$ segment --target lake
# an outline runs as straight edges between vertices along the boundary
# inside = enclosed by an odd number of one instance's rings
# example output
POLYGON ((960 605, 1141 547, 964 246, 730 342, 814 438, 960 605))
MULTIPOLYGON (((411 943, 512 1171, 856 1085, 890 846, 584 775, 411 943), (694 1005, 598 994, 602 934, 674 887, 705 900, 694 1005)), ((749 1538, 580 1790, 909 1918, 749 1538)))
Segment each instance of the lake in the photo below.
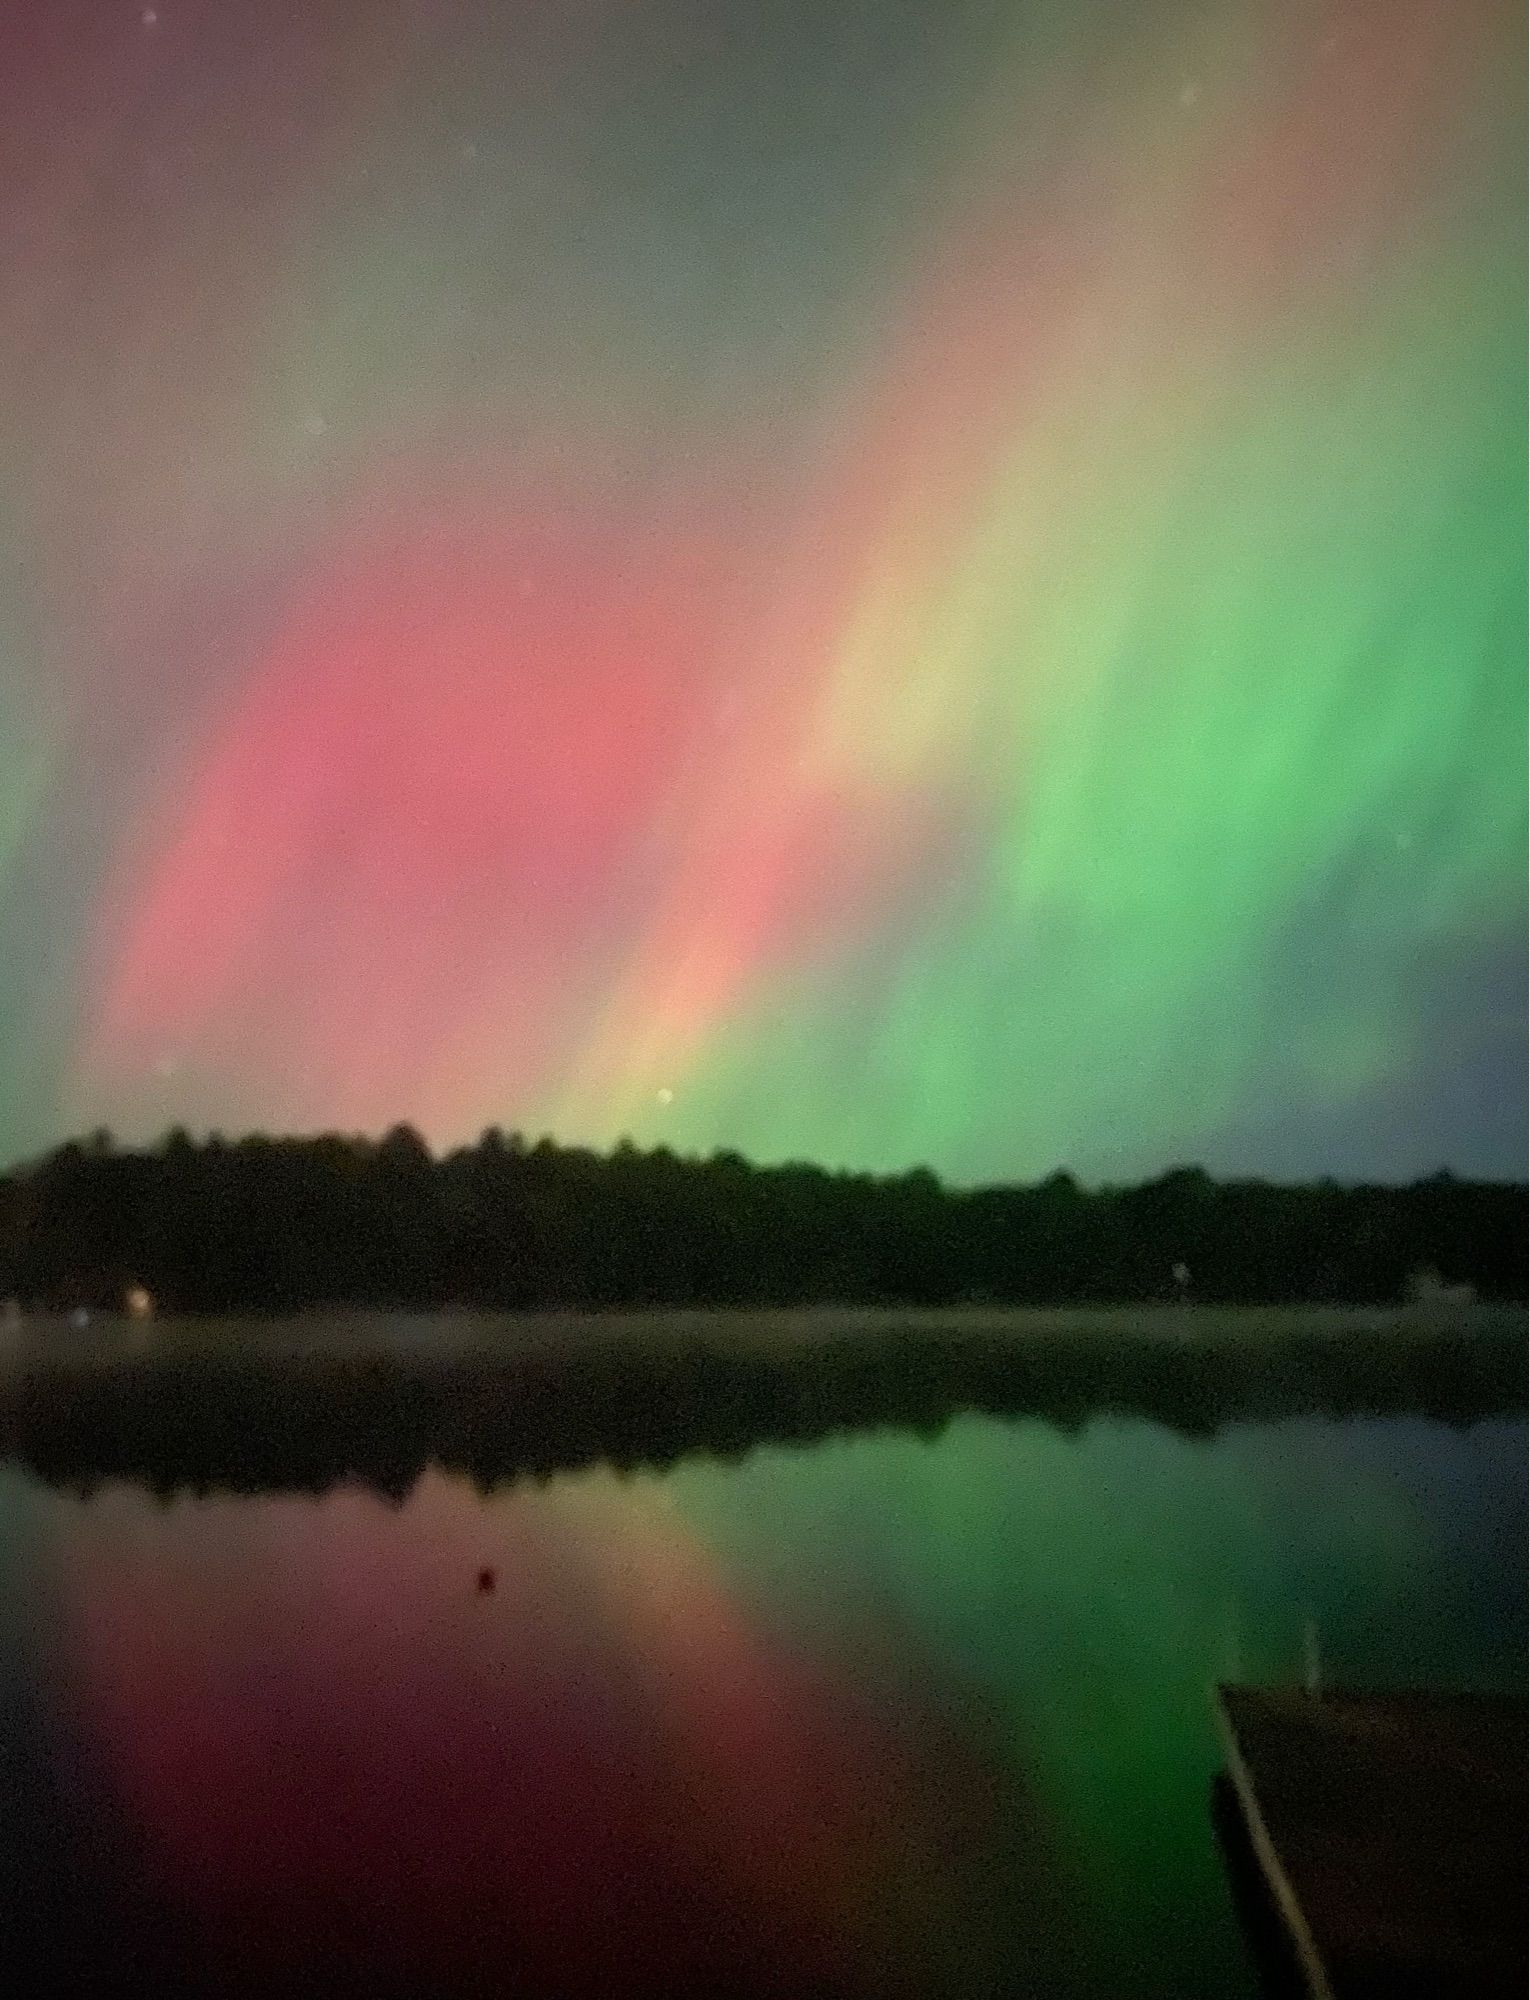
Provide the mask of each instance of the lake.
POLYGON ((949 1421, 677 1457, 664 1469, 589 1464, 510 1481, 410 1462, 390 1492, 351 1476, 270 1475, 189 1481, 25 1455, 0 1462, 0 1876, 24 1962, 49 1969, 49 1989, 414 1993, 753 1992, 1239 1996, 1255 1991, 1211 1823, 1214 1681, 1299 1677, 1310 1625, 1335 1680, 1521 1690, 1525 1678, 1526 1442, 1523 1416, 1285 1415, 1180 1430, 1116 1408, 1066 1421, 958 1412, 949 1421))

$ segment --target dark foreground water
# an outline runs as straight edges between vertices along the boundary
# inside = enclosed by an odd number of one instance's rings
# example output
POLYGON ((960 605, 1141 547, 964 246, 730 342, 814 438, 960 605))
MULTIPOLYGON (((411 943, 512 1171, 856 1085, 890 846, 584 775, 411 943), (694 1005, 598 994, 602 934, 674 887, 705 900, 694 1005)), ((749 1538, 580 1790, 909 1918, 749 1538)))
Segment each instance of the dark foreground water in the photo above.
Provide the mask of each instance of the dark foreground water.
POLYGON ((139 1986, 157 1992, 680 1993, 715 1979, 743 1993, 1239 1995, 1253 1991, 1208 1812, 1217 1757, 1208 1692, 1218 1677, 1294 1678, 1310 1620, 1334 1677, 1382 1685, 1523 1686, 1525 1662, 1524 1422, 1295 1417, 1188 1437, 1138 1418, 1103 1417, 1073 1429, 966 1414, 933 1438, 886 1431, 623 1475, 603 1466, 482 1493, 464 1476, 428 1469, 401 1503, 348 1484, 325 1493, 161 1498, 119 1479, 81 1498, 11 1461, 0 1466, 0 1883, 15 1992, 139 1986))

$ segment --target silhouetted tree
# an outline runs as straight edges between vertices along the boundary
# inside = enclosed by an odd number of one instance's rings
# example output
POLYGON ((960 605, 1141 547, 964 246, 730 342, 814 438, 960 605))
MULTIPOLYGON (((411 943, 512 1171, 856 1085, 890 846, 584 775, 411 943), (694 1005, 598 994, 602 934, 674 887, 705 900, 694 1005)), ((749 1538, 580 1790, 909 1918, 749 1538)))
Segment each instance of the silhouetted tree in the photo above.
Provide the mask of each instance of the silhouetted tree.
POLYGON ((1137 1187, 1088 1190, 1064 1172, 1032 1185, 949 1190, 926 1167, 887 1177, 827 1171, 803 1162, 761 1168, 726 1150, 699 1161, 621 1141, 610 1156, 488 1129, 476 1143, 435 1159, 417 1132, 401 1124, 377 1141, 331 1133, 309 1138, 194 1139, 179 1129, 145 1152, 94 1135, 0 1179, 0 1294, 55 1308, 119 1305, 127 1284, 143 1284, 169 1309, 287 1311, 342 1302, 378 1308, 879 1303, 916 1305, 1141 1301, 1189 1295, 1207 1303, 1400 1300, 1421 1268, 1494 1299, 1524 1298, 1526 1188, 1435 1174, 1411 1187, 1216 1183, 1198 1167, 1177 1167, 1137 1187))

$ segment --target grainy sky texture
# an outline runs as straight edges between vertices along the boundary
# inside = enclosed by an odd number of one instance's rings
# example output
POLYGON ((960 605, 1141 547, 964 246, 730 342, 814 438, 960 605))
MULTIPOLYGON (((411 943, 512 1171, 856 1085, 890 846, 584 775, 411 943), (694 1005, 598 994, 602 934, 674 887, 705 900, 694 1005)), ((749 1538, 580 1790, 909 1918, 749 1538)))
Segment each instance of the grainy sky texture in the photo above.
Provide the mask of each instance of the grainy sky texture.
POLYGON ((266 0, 53 0, 0 13, 0 1155, 20 1155, 83 1125, 374 1129, 405 1118, 444 1144, 488 1124, 891 1168, 925 1160, 953 1178, 1140 1174, 1180 1160, 1277 1175, 1522 1170, 1525 1139, 1525 380, 1522 9, 1496 0, 875 0, 266 0))

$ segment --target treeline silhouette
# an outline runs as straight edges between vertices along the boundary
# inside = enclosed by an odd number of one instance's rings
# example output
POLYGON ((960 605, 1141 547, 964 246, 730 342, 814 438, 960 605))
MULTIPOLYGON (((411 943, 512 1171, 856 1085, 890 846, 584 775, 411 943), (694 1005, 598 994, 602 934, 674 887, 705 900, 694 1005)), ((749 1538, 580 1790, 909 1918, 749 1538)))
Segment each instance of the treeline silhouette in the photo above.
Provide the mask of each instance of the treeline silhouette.
POLYGON ((377 1309, 600 1307, 656 1305, 1050 1303, 1145 1301, 1187 1294, 1204 1302, 1396 1301, 1422 1267, 1491 1299, 1525 1298, 1526 1188, 1437 1175, 1408 1187, 1214 1181, 1198 1168, 1178 1168, 1139 1186, 1086 1189, 1064 1172, 1035 1185, 948 1189, 926 1168, 886 1178, 797 1164, 761 1168, 728 1151, 699 1160, 621 1143, 610 1156, 488 1130, 477 1144, 434 1158, 416 1132, 399 1125, 379 1141, 340 1136, 195 1140, 176 1130, 151 1150, 118 1148, 104 1131, 0 1178, 0 1294, 38 1308, 119 1310, 128 1286, 144 1286, 162 1310, 186 1313, 284 1312, 343 1303, 377 1309))
POLYGON ((916 1320, 799 1339, 617 1329, 528 1347, 493 1345, 329 1353, 254 1339, 181 1351, 173 1328, 146 1353, 83 1360, 49 1343, 0 1376, 0 1456, 18 1459, 47 1481, 87 1494, 102 1481, 127 1478, 154 1491, 313 1492, 354 1481, 401 1502, 428 1464, 469 1476, 481 1489, 604 1463, 620 1471, 663 1467, 696 1453, 732 1460, 763 1444, 802 1444, 873 1428, 935 1436, 957 1413, 1039 1417, 1068 1432, 1102 1415, 1143 1417, 1198 1438, 1234 1423, 1302 1416, 1416 1415, 1458 1425, 1524 1409, 1528 1355, 1518 1314, 1481 1308, 1465 1318, 1394 1315, 1349 1326, 1247 1327, 1230 1315, 1194 1335, 1175 1333, 1163 1314, 1103 1324, 923 1326, 916 1320))
POLYGON ((434 1158, 416 1132, 399 1125, 379 1141, 341 1136, 194 1140, 177 1130, 152 1150, 120 1149, 104 1131, 0 1178, 0 1296, 47 1308, 119 1309, 128 1286, 144 1286, 164 1311, 291 1311, 340 1303, 384 1309, 863 1303, 912 1304, 1146 1301, 1187 1292, 1203 1302, 1391 1302, 1422 1267, 1491 1299, 1525 1297, 1526 1188, 1437 1175, 1410 1186, 1277 1185, 1253 1180, 1216 1183, 1198 1168, 1178 1168, 1140 1186, 1085 1189, 1064 1172, 1035 1185, 948 1189, 926 1168, 887 1178, 796 1164, 762 1168, 726 1151, 699 1160, 620 1144, 610 1156, 488 1130, 477 1144, 434 1158))

